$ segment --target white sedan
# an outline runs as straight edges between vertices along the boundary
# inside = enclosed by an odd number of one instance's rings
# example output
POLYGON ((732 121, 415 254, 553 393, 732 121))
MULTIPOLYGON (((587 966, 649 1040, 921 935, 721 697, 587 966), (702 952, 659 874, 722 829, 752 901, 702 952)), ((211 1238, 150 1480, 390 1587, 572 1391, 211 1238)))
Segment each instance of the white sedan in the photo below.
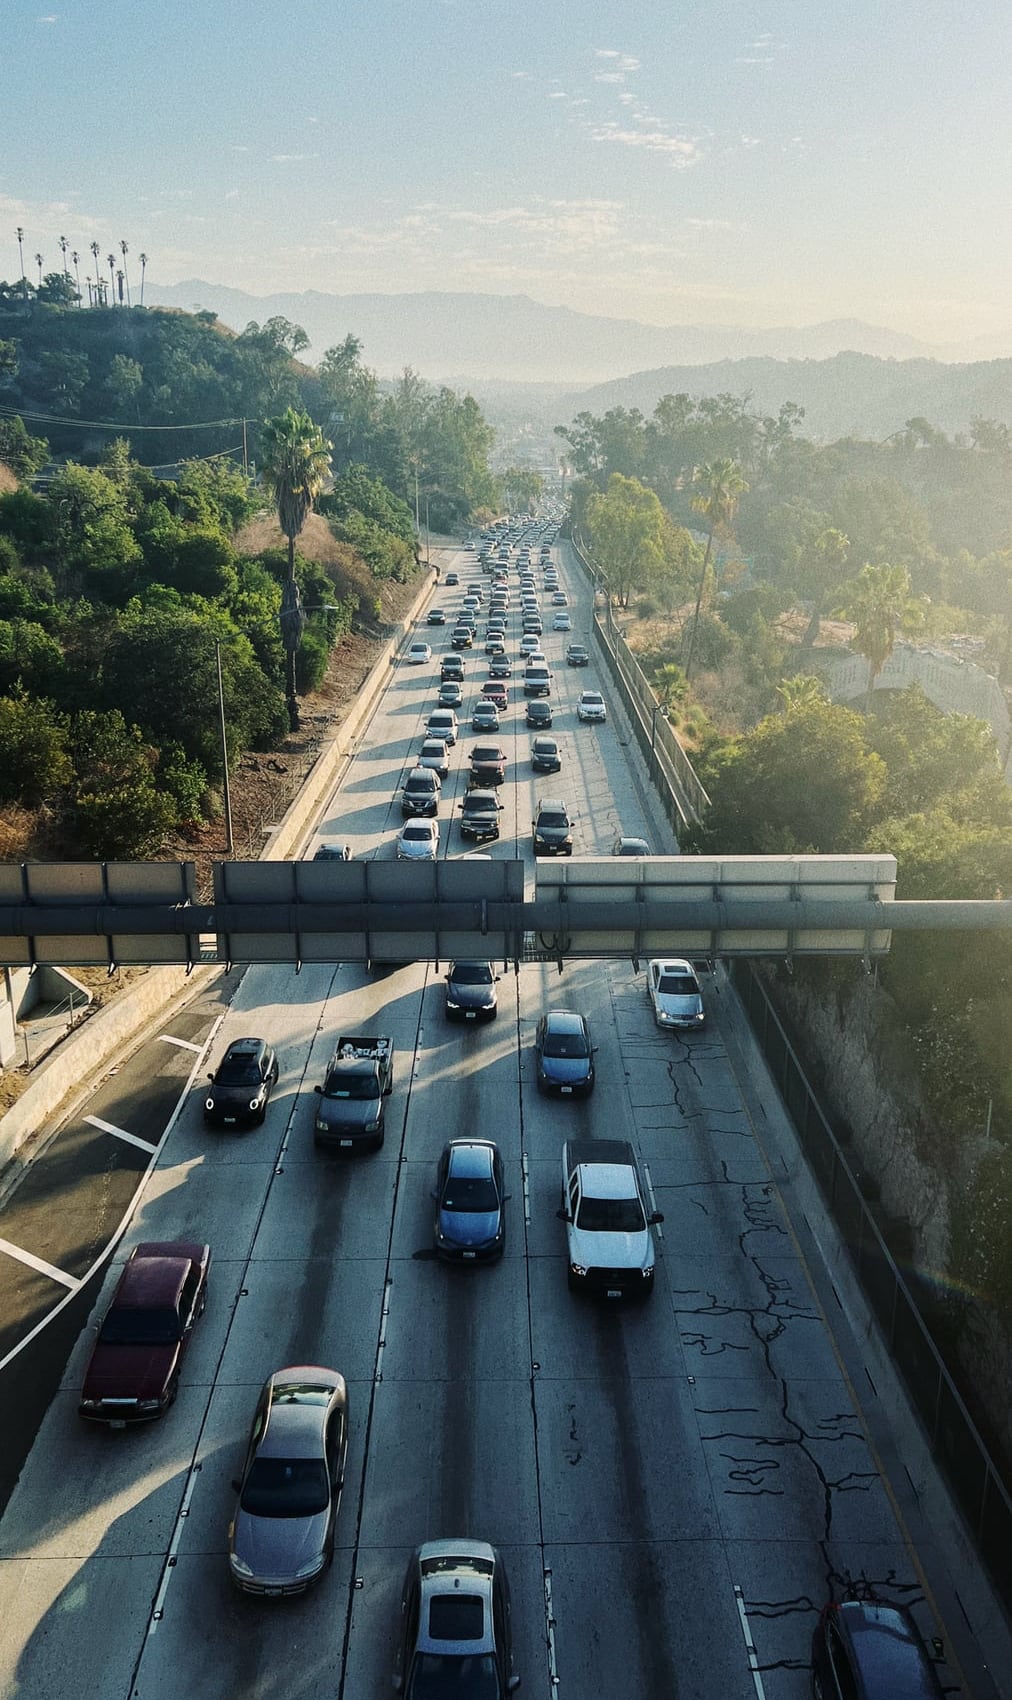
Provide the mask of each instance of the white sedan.
POLYGON ((607 711, 605 702, 600 692, 586 691, 581 694, 577 707, 578 719, 582 722, 593 722, 602 723, 607 720, 607 711))
POLYGON ((658 1026, 679 1029, 701 1028, 705 1021, 703 1001, 698 981, 691 963, 685 959, 650 960, 647 973, 647 989, 658 1026))
POLYGON ((413 642, 409 647, 407 658, 408 664, 426 664, 432 660, 432 648, 427 642, 413 642))
POLYGON ((571 616, 567 613, 563 612, 555 615, 552 624, 552 630, 562 632, 570 632, 572 629, 571 616))
POLYGON ((425 860, 434 860, 438 857, 439 843, 439 826, 437 820, 413 818, 406 822, 397 840, 396 851, 396 859, 425 860))

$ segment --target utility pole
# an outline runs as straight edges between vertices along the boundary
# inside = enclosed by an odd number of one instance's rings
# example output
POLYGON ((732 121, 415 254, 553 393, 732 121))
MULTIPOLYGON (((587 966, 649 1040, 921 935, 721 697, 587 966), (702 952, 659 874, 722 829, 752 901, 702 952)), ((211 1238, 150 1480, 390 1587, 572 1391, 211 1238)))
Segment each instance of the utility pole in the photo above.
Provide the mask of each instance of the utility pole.
POLYGON ((231 855, 233 851, 233 827, 231 807, 227 740, 221 657, 221 641, 215 640, 220 731, 223 767, 223 795, 226 835, 226 854, 231 855))
POLYGON ((25 271, 23 249, 24 231, 22 227, 17 227, 16 234, 19 248, 20 264, 22 283, 22 293, 27 300, 27 280, 25 271))

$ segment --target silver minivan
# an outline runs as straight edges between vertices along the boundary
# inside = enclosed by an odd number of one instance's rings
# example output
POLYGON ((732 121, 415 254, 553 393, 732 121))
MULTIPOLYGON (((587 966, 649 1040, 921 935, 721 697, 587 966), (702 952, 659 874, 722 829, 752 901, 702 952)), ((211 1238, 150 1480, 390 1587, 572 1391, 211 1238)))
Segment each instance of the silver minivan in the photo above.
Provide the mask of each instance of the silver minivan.
POLYGON ((450 708, 436 708, 430 712, 426 725, 427 736, 443 738, 446 743, 451 746, 456 743, 458 732, 458 723, 455 711, 450 708))

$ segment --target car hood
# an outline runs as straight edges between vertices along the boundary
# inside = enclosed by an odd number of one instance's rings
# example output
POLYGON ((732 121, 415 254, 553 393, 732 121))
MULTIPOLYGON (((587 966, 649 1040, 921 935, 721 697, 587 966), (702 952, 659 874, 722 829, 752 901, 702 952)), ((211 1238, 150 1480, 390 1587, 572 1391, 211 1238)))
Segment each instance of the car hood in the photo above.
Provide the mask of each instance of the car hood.
POLYGON ((153 1399, 162 1395, 175 1367, 179 1352, 178 1342, 163 1346, 138 1346, 106 1344, 100 1341, 96 1345, 85 1377, 82 1393, 84 1399, 126 1398, 153 1399))
POLYGON ((683 995, 664 993, 656 993, 655 998, 658 1009, 665 1014, 677 1018, 697 1018, 702 1012, 702 999, 699 993, 683 995))
POLYGON ((584 1057, 568 1058, 552 1057, 543 1055, 541 1059, 541 1069, 545 1078, 560 1084, 581 1083, 590 1077, 592 1059, 584 1057))
POLYGON ((397 854, 403 859, 410 859, 431 860, 435 859, 435 849, 433 841, 429 840, 411 841, 400 841, 397 854))
POLYGON ((453 981, 447 981, 447 995, 450 1000, 462 1007, 478 1009, 485 1009, 494 1007, 496 1003, 496 993, 494 985, 459 984, 453 981))
POLYGON ((464 1212, 439 1210, 437 1220, 437 1229, 439 1234, 454 1244, 467 1247, 477 1247, 487 1244, 496 1238, 499 1228, 500 1217, 498 1211, 484 1212, 464 1212))
POLYGON ((328 1524, 327 1510, 305 1518, 273 1518, 253 1516, 237 1507, 230 1542, 230 1551, 253 1571, 255 1577, 266 1582, 292 1580, 299 1569, 323 1558, 328 1524))
POLYGON ((650 1233, 646 1229, 633 1233, 614 1232, 591 1232, 575 1229, 571 1241, 571 1251, 581 1262, 590 1267, 606 1267, 640 1269, 652 1266, 655 1260, 650 1233))

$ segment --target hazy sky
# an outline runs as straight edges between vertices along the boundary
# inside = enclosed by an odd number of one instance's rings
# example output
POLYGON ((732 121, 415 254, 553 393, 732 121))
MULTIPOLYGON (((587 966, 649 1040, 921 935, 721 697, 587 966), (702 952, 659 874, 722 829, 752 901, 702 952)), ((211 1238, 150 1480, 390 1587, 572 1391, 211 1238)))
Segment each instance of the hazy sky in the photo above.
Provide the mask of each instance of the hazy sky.
POLYGON ((0 278, 20 275, 15 226, 24 226, 27 270, 59 269, 61 232, 89 263, 93 239, 105 253, 126 239, 134 285, 139 251, 148 253, 148 278, 167 283, 196 277, 261 293, 312 288, 340 293, 442 288, 529 294, 542 301, 660 324, 710 322, 773 325, 854 316, 940 342, 999 335, 1011 328, 1012 0, 384 0, 57 0, 57 8, 4 0, 0 58, 0 278))

